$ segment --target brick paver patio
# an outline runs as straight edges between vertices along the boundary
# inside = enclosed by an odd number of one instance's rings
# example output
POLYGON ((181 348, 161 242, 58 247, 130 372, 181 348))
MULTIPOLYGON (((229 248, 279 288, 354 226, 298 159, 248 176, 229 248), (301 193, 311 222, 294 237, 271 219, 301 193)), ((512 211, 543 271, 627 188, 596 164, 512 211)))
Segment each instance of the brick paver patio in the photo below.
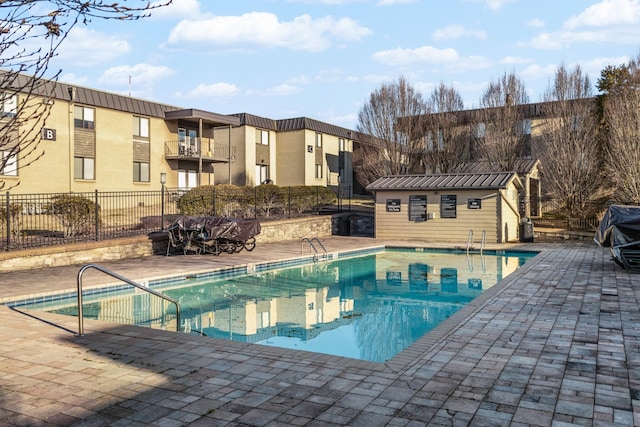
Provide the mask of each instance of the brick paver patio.
MULTIPOLYGON (((567 242, 523 245, 543 252, 395 358, 383 364, 120 325, 86 321, 86 335, 76 338, 77 320, 65 316, 0 308, 0 425, 157 426, 402 426, 447 425, 497 426, 640 425, 640 275, 626 272, 611 262, 608 251, 589 243, 567 242)), ((300 256, 300 245, 291 243, 259 246, 254 252, 218 257, 158 257, 109 263, 104 265, 134 280, 212 268, 225 264, 255 262, 300 256)), ((17 296, 42 294, 55 289, 75 289, 76 267, 0 274, 0 300, 7 301, 17 296)), ((384 244, 371 238, 333 237, 324 242, 330 251, 384 244)), ((91 275, 87 280, 91 286, 107 279, 91 275)))

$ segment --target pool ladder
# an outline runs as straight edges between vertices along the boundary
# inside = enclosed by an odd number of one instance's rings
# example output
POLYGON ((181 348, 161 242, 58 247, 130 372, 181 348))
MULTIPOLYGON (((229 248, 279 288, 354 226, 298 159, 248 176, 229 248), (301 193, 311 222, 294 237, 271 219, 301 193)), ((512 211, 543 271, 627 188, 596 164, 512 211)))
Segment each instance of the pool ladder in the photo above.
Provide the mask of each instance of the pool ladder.
MULTIPOLYGON (((466 245, 466 250, 467 256, 471 250, 473 249, 473 229, 470 229, 469 232, 468 239, 466 245)), ((482 230, 481 242, 480 249, 480 254, 482 255, 485 247, 486 241, 486 230, 482 230)))
POLYGON ((78 316, 78 336, 84 335, 83 308, 83 287, 82 280, 84 272, 89 269, 94 269, 99 271, 143 291, 150 293, 175 305, 176 307, 176 326, 178 333, 180 330, 180 307, 178 301, 161 293, 151 289, 141 284, 135 282, 118 274, 98 265, 92 264, 87 264, 80 269, 77 276, 77 294, 78 316))
POLYGON ((328 254, 326 249, 320 240, 316 237, 310 239, 306 237, 302 239, 301 246, 301 252, 303 255, 304 251, 305 242, 308 242, 311 249, 315 252, 314 257, 314 261, 318 261, 319 259, 319 254, 318 250, 313 243, 315 241, 319 245, 323 252, 323 257, 325 260, 328 259, 328 254))

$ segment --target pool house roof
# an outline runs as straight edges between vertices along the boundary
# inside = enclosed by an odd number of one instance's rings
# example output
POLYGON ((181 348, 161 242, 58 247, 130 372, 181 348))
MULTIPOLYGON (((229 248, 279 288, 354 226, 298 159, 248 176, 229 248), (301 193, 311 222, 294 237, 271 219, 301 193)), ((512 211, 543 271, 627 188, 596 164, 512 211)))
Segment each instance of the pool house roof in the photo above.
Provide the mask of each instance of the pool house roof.
POLYGON ((365 188, 369 191, 402 190, 457 190, 480 189, 506 189, 513 181, 519 189, 523 187, 520 180, 515 172, 495 172, 493 173, 464 173, 444 174, 410 175, 387 176, 378 179, 365 188))

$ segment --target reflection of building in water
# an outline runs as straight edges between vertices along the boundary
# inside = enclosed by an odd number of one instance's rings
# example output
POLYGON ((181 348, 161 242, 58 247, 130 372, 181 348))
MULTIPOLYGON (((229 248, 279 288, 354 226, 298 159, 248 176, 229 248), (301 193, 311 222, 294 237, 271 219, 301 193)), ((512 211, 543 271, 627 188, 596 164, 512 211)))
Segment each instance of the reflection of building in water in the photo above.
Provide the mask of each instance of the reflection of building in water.
POLYGON ((345 312, 353 311, 353 300, 341 300, 339 292, 332 296, 329 286, 319 288, 309 288, 298 292, 292 295, 284 295, 268 299, 254 300, 236 300, 224 307, 201 313, 189 313, 184 322, 192 330, 202 331, 206 335, 238 339, 242 336, 255 336, 256 339, 249 339, 250 342, 263 339, 264 333, 271 334, 301 334, 297 330, 317 331, 319 325, 330 324, 340 319, 345 312))
POLYGON ((146 292, 133 295, 119 296, 118 298, 105 300, 88 304, 83 307, 84 316, 90 318, 95 318, 102 321, 148 326, 153 328, 171 330, 176 331, 176 323, 175 306, 167 301, 146 292))

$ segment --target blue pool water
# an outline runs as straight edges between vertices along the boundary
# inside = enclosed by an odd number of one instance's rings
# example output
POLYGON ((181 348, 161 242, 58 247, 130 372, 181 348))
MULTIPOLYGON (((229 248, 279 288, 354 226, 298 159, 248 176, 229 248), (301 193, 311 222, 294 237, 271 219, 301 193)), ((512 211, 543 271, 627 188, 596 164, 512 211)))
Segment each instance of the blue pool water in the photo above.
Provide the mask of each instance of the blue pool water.
MULTIPOLYGON (((204 278, 196 277, 150 285, 155 289, 179 301, 181 309, 181 330, 206 336, 309 351, 379 362, 390 359, 483 292, 514 271, 536 253, 472 254, 415 249, 388 249, 378 252, 283 268, 264 270, 257 268, 253 274, 226 274, 204 278)), ((85 295, 83 309, 86 318, 176 330, 175 309, 151 294, 126 289, 104 293, 85 295)), ((77 316, 75 294, 72 298, 33 304, 27 307, 77 316)))

